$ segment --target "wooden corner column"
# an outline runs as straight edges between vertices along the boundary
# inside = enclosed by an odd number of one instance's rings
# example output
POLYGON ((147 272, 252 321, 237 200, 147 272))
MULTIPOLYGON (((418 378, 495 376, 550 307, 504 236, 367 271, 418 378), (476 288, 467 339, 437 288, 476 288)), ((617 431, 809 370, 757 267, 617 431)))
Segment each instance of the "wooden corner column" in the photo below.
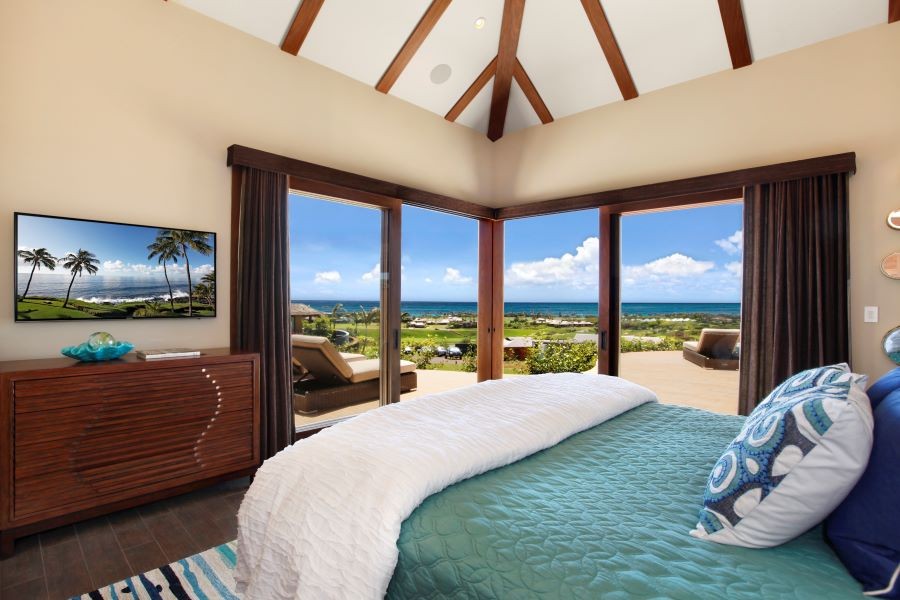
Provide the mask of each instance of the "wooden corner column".
POLYGON ((601 207, 599 221, 600 242, 599 253, 599 277, 598 352, 598 374, 618 375, 620 316, 621 309, 620 296, 620 266, 621 258, 620 233, 621 215, 609 207, 601 207))
POLYGON ((503 283, 504 262, 503 255, 503 222, 484 219, 479 221, 479 275, 478 290, 477 373, 479 382, 491 379, 499 379, 503 377, 503 334, 504 316, 503 283))

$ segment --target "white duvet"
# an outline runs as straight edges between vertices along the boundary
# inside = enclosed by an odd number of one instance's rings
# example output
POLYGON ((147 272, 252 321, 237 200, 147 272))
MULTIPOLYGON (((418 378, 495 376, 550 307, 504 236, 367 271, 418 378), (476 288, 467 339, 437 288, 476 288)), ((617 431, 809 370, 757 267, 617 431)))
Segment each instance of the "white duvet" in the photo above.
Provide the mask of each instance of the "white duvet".
POLYGON ((657 400, 650 390, 618 378, 597 375, 551 374, 492 381, 383 407, 332 427, 294 444, 261 465, 239 511, 237 590, 245 600, 334 599, 362 600, 383 598, 398 560, 397 544, 402 523, 424 499, 454 483, 516 461, 644 403, 657 400))

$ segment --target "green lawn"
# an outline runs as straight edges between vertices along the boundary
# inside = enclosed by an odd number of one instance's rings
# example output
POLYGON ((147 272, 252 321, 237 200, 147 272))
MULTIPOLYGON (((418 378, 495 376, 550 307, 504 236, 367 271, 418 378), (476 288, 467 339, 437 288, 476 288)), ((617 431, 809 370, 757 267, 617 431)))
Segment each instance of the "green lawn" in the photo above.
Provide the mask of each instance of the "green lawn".
MULTIPOLYGON (((112 305, 85 302, 78 300, 70 300, 64 309, 62 299, 43 297, 29 297, 17 301, 17 319, 22 320, 31 320, 54 319, 66 320, 73 319, 119 319, 133 316, 135 312, 147 308, 147 302, 131 302, 112 305)), ((150 315, 141 315, 137 317, 166 316, 187 316, 188 303, 175 301, 174 305, 175 309, 173 314, 169 303, 160 303, 160 312, 150 315)), ((193 316, 214 316, 214 312, 210 307, 194 302, 193 316)))

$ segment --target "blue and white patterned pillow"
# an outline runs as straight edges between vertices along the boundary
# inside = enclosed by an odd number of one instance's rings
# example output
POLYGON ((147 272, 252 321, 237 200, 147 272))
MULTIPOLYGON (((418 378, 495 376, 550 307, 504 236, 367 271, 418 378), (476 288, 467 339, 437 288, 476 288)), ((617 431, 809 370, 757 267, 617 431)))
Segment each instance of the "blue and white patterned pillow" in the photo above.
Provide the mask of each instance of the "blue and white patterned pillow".
POLYGON ((720 543, 751 547, 771 547, 792 539, 824 519, 846 496, 864 471, 872 445, 872 413, 864 388, 866 377, 851 373, 846 363, 808 370, 790 377, 776 388, 748 417, 740 433, 727 448, 713 469, 705 489, 699 521, 691 535, 720 543))

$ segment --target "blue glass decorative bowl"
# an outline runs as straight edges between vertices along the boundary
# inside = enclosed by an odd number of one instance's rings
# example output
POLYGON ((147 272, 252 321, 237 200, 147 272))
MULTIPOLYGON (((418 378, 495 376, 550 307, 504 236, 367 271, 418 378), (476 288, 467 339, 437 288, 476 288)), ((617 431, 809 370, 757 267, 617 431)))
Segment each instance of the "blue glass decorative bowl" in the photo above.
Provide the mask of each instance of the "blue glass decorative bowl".
POLYGON ((61 353, 66 356, 85 362, 92 362, 112 360, 119 358, 134 349, 134 345, 128 342, 118 341, 113 345, 109 345, 98 348, 92 348, 87 342, 74 346, 69 346, 62 348, 61 353))

